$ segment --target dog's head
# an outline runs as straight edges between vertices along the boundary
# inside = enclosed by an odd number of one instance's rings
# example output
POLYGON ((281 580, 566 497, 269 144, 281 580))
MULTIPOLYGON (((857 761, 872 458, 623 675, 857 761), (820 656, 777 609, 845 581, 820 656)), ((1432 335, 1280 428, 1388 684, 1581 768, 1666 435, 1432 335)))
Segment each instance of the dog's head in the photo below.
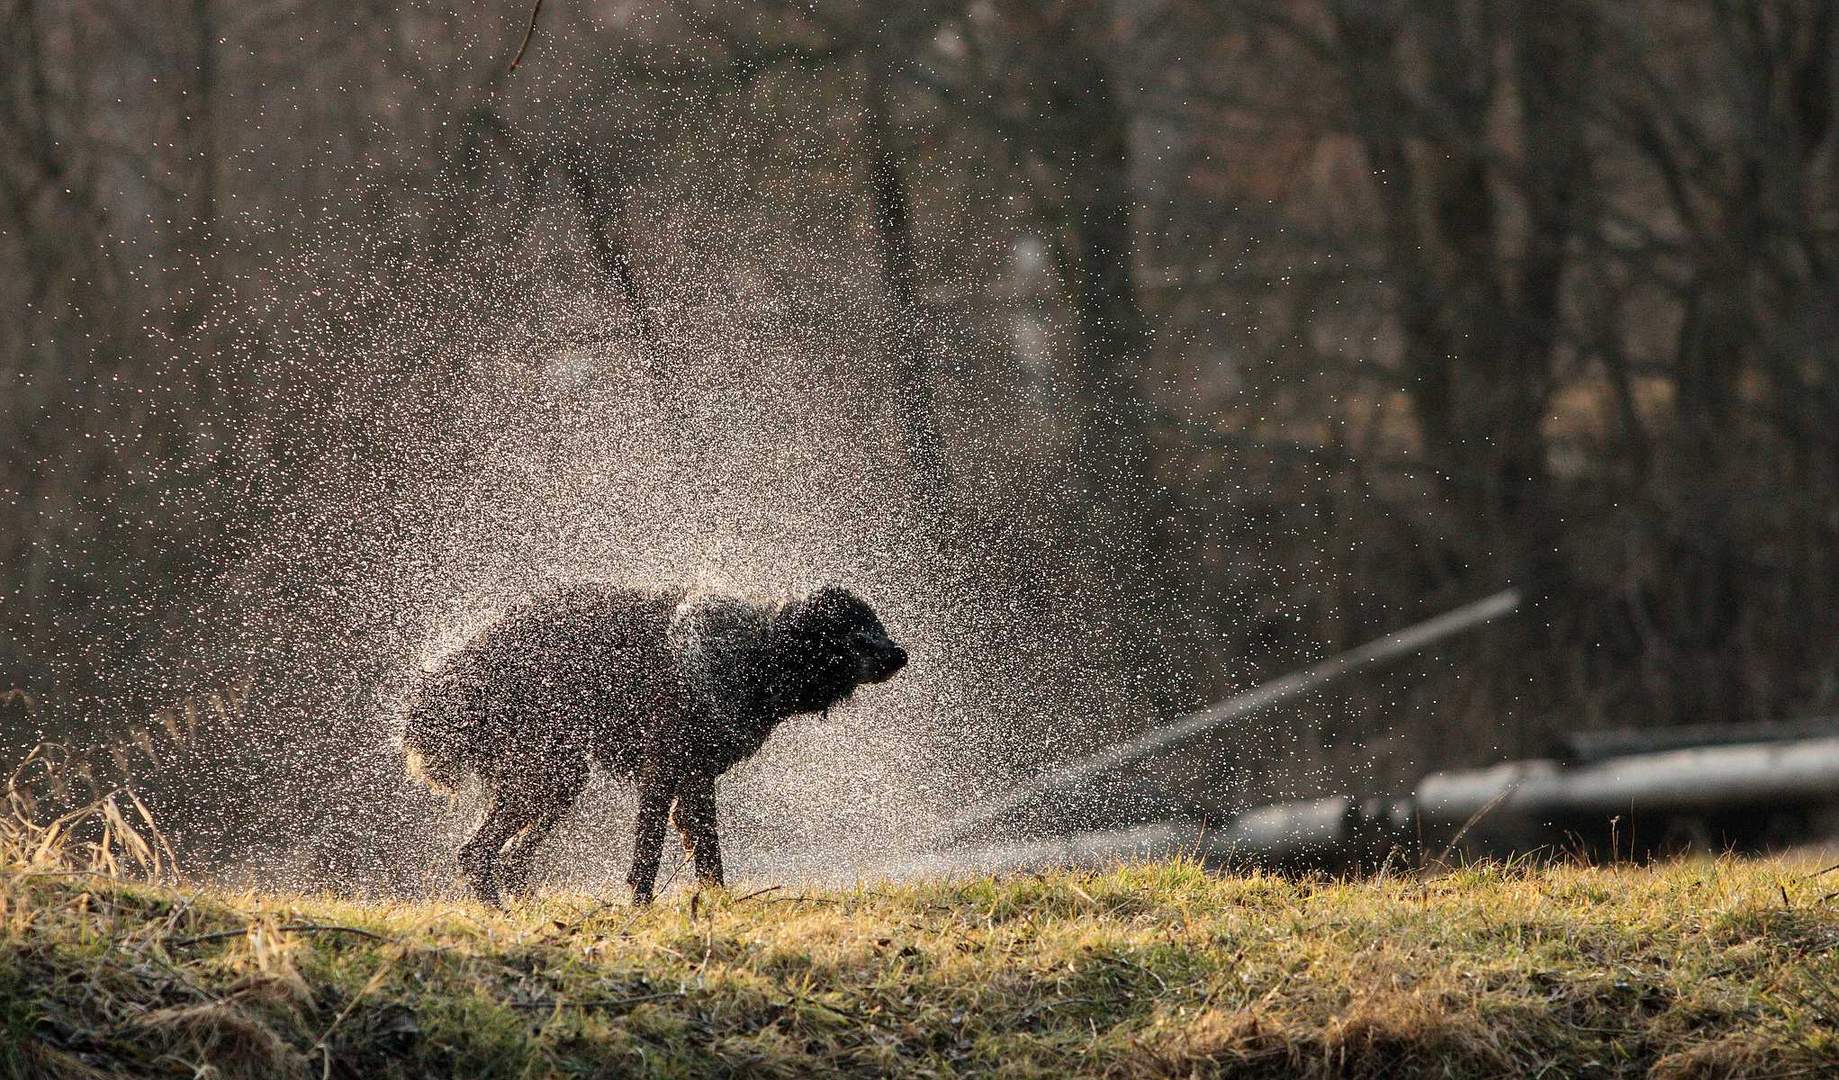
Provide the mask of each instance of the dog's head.
POLYGON ((877 615, 863 600, 843 588, 828 585, 803 598, 788 603, 774 615, 769 631, 773 639, 777 711, 785 715, 823 711, 846 697, 860 684, 885 682, 905 666, 908 658, 905 649, 891 640, 877 615))

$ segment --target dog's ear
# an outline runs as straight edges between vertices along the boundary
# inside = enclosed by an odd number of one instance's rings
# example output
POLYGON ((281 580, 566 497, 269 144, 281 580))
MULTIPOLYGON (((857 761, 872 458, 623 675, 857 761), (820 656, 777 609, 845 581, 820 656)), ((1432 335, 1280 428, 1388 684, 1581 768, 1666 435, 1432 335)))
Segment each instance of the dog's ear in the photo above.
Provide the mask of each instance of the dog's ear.
POLYGON ((789 634, 808 641, 816 641, 833 636, 848 622, 851 612, 862 603, 846 590, 834 585, 827 585, 802 598, 793 600, 784 606, 775 620, 778 628, 789 634))
POLYGON ((831 584, 820 587, 807 597, 807 602, 815 612, 833 619, 840 619, 845 617, 855 609, 863 606, 861 601, 852 593, 841 586, 831 584))

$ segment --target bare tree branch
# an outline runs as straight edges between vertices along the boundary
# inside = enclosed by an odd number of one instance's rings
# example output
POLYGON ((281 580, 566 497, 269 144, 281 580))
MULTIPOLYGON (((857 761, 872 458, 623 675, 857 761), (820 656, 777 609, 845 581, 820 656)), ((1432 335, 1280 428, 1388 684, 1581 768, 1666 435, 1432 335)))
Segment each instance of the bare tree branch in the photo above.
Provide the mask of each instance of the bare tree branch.
POLYGON ((522 64, 537 27, 539 16, 545 0, 534 0, 530 13, 527 28, 519 47, 507 70, 507 74, 515 72, 522 64))

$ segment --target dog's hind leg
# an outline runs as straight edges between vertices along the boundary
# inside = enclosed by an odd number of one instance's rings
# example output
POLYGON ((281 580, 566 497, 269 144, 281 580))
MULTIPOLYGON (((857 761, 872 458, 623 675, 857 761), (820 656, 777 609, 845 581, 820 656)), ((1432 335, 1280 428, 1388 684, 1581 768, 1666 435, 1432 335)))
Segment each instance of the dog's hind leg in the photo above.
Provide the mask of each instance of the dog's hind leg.
POLYGON ((696 876, 700 883, 718 887, 723 884, 723 869, 716 827, 716 811, 714 799, 714 781, 712 777, 699 776, 688 779, 680 786, 671 819, 681 836, 685 852, 692 857, 696 876))
POLYGON ((636 818, 632 862, 628 878, 635 906, 644 906, 652 901, 662 853, 662 847, 675 785, 662 777, 641 775, 637 784, 639 804, 636 818))
POLYGON ((586 784, 588 771, 585 761, 577 761, 569 765, 562 765, 542 778, 541 786, 530 791, 525 797, 535 816, 528 828, 513 840, 509 848, 498 862, 497 881, 504 890, 515 893, 524 891, 538 849, 572 808, 586 784))
POLYGON ((458 857, 462 874, 476 897, 488 906, 502 907, 496 882, 498 855, 504 844, 531 824, 535 816, 521 792, 502 787, 494 792, 484 820, 472 838, 461 847, 458 857))

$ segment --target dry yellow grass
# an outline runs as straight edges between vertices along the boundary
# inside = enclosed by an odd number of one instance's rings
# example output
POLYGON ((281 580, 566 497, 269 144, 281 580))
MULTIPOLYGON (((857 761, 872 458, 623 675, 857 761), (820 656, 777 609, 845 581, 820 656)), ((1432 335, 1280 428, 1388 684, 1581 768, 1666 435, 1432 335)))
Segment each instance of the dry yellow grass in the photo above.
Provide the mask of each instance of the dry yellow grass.
POLYGON ((456 903, 368 904, 330 897, 235 894, 131 880, 152 866, 47 846, 15 824, 0 866, 0 1075, 36 1077, 288 1077, 700 1075, 1307 1076, 1808 1076, 1839 1072, 1839 873, 1805 861, 1695 861, 1652 868, 1501 864, 1359 882, 1211 875, 1184 861, 1110 870, 830 891, 684 895, 645 912, 557 896, 503 914, 456 903))

